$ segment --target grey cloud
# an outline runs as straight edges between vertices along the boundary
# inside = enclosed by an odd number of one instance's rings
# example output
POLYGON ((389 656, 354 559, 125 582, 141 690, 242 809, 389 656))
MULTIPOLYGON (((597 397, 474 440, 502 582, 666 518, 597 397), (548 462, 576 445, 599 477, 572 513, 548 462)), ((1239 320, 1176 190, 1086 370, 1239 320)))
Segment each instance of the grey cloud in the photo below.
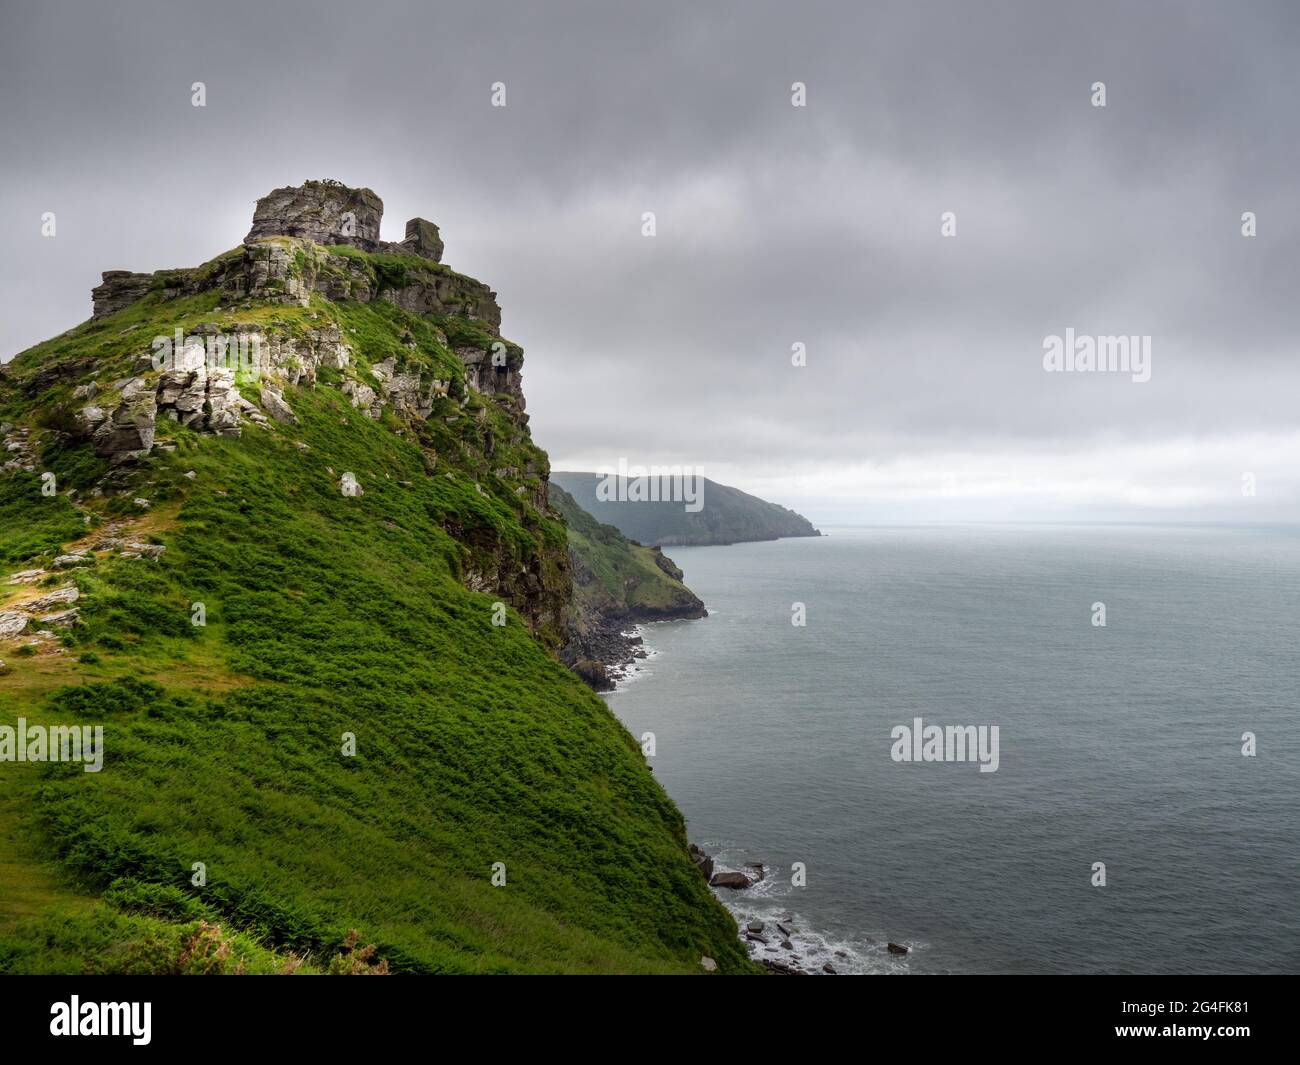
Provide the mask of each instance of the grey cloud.
POLYGON ((1294 428, 1297 214, 1290 203, 1300 148, 1297 9, 1287 3, 1017 3, 431 4, 371 3, 8 5, 0 38, 0 131, 7 149, 0 193, 3 358, 84 318, 99 270, 193 264, 236 244, 246 230, 254 200, 273 187, 323 175, 374 188, 386 201, 386 235, 417 213, 442 225, 450 263, 500 291, 507 334, 522 344, 534 431, 559 464, 623 453, 729 466, 759 479, 852 459, 1053 447, 1121 435, 1145 441, 1294 428), (1039 366, 1042 337, 1070 326, 1089 333, 1150 333, 1156 340, 1152 383, 1046 376, 1039 366), (39 237, 41 211, 58 212, 59 238, 39 237), (489 84, 506 81, 509 107, 488 107, 489 84), (958 237, 939 238, 939 213, 957 212, 958 237), (808 83, 808 109, 788 106, 793 80, 808 83), (1261 235, 1243 240, 1238 217, 1256 210, 1261 235), (210 106, 190 108, 189 84, 206 81, 210 106), (659 236, 639 236, 641 211, 657 211, 659 236), (809 366, 788 366, 792 341, 808 344, 809 366), (1108 107, 1088 106, 1089 85, 1106 81, 1108 107))

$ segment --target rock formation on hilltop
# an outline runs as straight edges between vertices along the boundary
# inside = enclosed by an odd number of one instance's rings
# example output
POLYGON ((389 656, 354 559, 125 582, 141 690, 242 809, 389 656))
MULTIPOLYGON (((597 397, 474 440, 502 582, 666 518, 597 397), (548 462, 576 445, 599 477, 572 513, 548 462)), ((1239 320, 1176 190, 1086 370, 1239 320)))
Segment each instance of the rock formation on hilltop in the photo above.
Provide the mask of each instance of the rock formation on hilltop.
POLYGON ((383 203, 370 189, 351 189, 333 182, 309 182, 300 187, 282 187, 257 201, 252 227, 244 241, 245 245, 258 243, 269 237, 286 236, 300 238, 324 245, 347 244, 369 251, 379 251, 383 203))
MULTIPOLYGON (((52 385, 76 384, 59 396, 65 432, 114 466, 137 463, 159 446, 159 424, 170 421, 202 433, 238 438, 246 427, 296 422, 291 390, 326 384, 339 389, 358 413, 375 420, 391 415, 425 424, 436 418, 453 424, 472 395, 491 397, 507 431, 489 426, 480 411, 471 449, 479 462, 537 513, 548 514, 546 456, 528 440, 520 347, 500 336, 501 311, 491 288, 442 264, 443 244, 436 224, 412 218, 400 244, 379 240, 383 203, 373 191, 311 180, 300 187, 278 189, 258 201, 251 229, 240 247, 198 267, 139 273, 108 271, 93 292, 92 324, 144 304, 161 319, 204 298, 215 303, 212 318, 186 324, 177 344, 169 334, 113 367, 101 360, 75 359, 37 368, 20 383, 25 393, 36 397, 52 385), (382 351, 357 351, 362 338, 334 315, 308 310, 322 299, 334 307, 386 303, 428 325, 427 341, 409 327, 382 351), (240 314, 269 303, 299 310, 268 326, 265 315, 240 314), (240 378, 258 382, 251 398, 239 385, 240 378), (439 363, 439 357, 454 357, 457 369, 439 363), (519 462, 505 456, 518 443, 519 462)), ((562 551, 491 559, 489 550, 466 570, 470 587, 503 593, 555 646, 564 643, 569 593, 568 562, 562 551)))

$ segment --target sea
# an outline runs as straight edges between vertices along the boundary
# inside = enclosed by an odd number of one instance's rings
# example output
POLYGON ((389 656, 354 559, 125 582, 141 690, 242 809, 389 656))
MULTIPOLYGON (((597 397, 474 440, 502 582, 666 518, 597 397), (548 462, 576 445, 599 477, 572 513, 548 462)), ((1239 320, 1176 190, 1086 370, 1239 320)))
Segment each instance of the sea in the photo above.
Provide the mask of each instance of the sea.
POLYGON ((653 772, 688 820, 688 835, 727 870, 762 862, 764 877, 748 890, 717 892, 741 923, 763 921, 765 943, 749 941, 752 953, 815 972, 858 973, 1300 973, 1300 527, 1096 524, 833 527, 826 537, 668 550, 710 612, 706 619, 643 626, 648 655, 607 701, 634 736, 654 733, 653 772), (900 729, 915 730, 919 726, 998 728, 997 769, 983 771, 974 751, 934 744, 928 761, 900 729))

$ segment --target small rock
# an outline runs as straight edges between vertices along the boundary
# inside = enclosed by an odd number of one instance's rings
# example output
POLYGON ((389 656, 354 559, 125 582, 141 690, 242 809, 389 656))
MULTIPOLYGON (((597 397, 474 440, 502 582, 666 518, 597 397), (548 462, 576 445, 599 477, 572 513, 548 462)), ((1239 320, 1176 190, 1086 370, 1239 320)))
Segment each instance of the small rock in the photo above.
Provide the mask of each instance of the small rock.
POLYGON ((83 553, 73 553, 58 556, 53 560, 52 565, 57 568, 65 568, 86 565, 92 563, 93 559, 83 553))
POLYGON ((42 569, 34 569, 17 572, 10 576, 7 583, 12 585, 19 584, 27 584, 36 582, 46 575, 46 571, 42 569))
POLYGON ((133 499, 133 504, 137 507, 144 509, 148 509, 151 505, 149 500, 141 497, 137 497, 133 499))
POLYGON ((30 619, 27 614, 15 611, 0 612, 0 639, 11 639, 22 633, 29 623, 30 619))
POLYGON ((767 938, 760 934, 752 932, 746 932, 746 938, 751 941, 762 944, 766 946, 768 942, 767 938))
POLYGON ((700 966, 707 972, 712 972, 716 971, 718 967, 716 961, 712 958, 708 956, 702 956, 700 960, 700 966))
POLYGON ((909 947, 900 945, 889 941, 887 948, 890 953, 900 955, 905 955, 909 953, 910 949, 909 947))
POLYGON ((290 425, 298 425, 298 419, 285 400, 280 392, 268 385, 261 388, 260 397, 261 403, 267 414, 281 424, 290 425))
POLYGON ((188 479, 194 479, 196 476, 196 471, 192 470, 186 472, 183 476, 188 479))
POLYGON ((763 921, 759 920, 750 920, 746 926, 748 931, 756 933, 760 933, 764 931, 765 925, 763 921))
POLYGON ((830 962, 823 964, 822 971, 827 974, 833 975, 837 974, 835 969, 830 962))
POLYGON ((75 607, 67 610, 44 616, 40 620, 42 624, 70 628, 77 624, 79 617, 79 612, 75 607))
POLYGON ((788 937, 793 934, 792 928, 786 924, 781 922, 777 922, 776 927, 784 936, 788 937))
POLYGON ((789 939, 783 939, 781 942, 781 948, 792 951, 794 949, 792 943, 789 939))
POLYGON ((728 872, 719 872, 714 874, 710 881, 710 885, 714 887, 724 887, 735 890, 746 889, 753 885, 750 880, 744 873, 732 871, 728 872))
POLYGON ((66 606, 76 602, 80 596, 79 590, 75 586, 69 585, 47 594, 22 605, 24 609, 33 613, 37 613, 56 607, 66 606))

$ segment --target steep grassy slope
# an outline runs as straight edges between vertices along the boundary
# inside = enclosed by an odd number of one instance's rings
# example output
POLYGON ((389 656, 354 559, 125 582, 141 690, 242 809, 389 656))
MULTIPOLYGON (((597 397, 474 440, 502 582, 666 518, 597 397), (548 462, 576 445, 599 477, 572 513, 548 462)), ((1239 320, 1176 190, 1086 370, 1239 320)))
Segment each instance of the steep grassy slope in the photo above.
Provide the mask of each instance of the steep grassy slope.
MULTIPOLYGON (((0 383, 0 420, 30 441, 34 468, 0 473, 0 554, 7 571, 49 569, 31 585, 0 583, 0 612, 68 585, 79 589, 77 624, 0 643, 0 723, 103 724, 107 756, 99 774, 72 764, 0 764, 0 971, 285 971, 347 967, 349 928, 396 972, 699 972, 702 953, 716 958, 722 971, 748 971, 732 922, 686 857, 684 822, 616 718, 550 652, 565 636, 550 600, 567 586, 565 525, 545 506, 546 468, 510 398, 471 391, 453 346, 493 342, 474 321, 312 294, 303 307, 206 293, 153 295, 18 356, 0 383), (145 460, 109 465, 75 429, 73 387, 128 375, 152 336, 205 323, 301 336, 331 324, 350 341, 354 364, 283 391, 298 423, 247 425, 239 438, 211 435, 159 419, 158 444, 145 460), (339 388, 344 379, 379 384, 372 367, 384 358, 452 382, 427 419, 387 411, 370 418, 339 388), (53 557, 79 546, 85 563, 56 572, 53 557), (165 546, 157 559, 122 550, 121 543, 165 546), (58 495, 41 494, 43 471, 57 474, 58 495), (342 494, 342 473, 353 473, 363 494, 342 494), (193 884, 195 862, 206 866, 206 884, 193 884), (216 935, 231 953, 217 963, 216 935)), ((378 292, 394 263, 348 249, 348 269, 368 272, 378 292)), ((245 399, 258 403, 259 382, 240 376, 245 399)))
POLYGON ((566 524, 571 557, 574 563, 575 599, 584 614, 623 621, 647 621, 705 616, 703 603, 683 584, 681 571, 659 551, 630 541, 612 526, 602 524, 581 508, 571 496, 556 484, 550 484, 548 497, 566 524))
POLYGON ((570 494, 581 508, 601 522, 614 526, 626 537, 646 545, 715 545, 820 535, 809 521, 793 511, 705 478, 701 510, 687 512, 681 502, 659 501, 615 501, 598 499, 597 488, 601 478, 595 473, 554 471, 550 479, 570 494))

